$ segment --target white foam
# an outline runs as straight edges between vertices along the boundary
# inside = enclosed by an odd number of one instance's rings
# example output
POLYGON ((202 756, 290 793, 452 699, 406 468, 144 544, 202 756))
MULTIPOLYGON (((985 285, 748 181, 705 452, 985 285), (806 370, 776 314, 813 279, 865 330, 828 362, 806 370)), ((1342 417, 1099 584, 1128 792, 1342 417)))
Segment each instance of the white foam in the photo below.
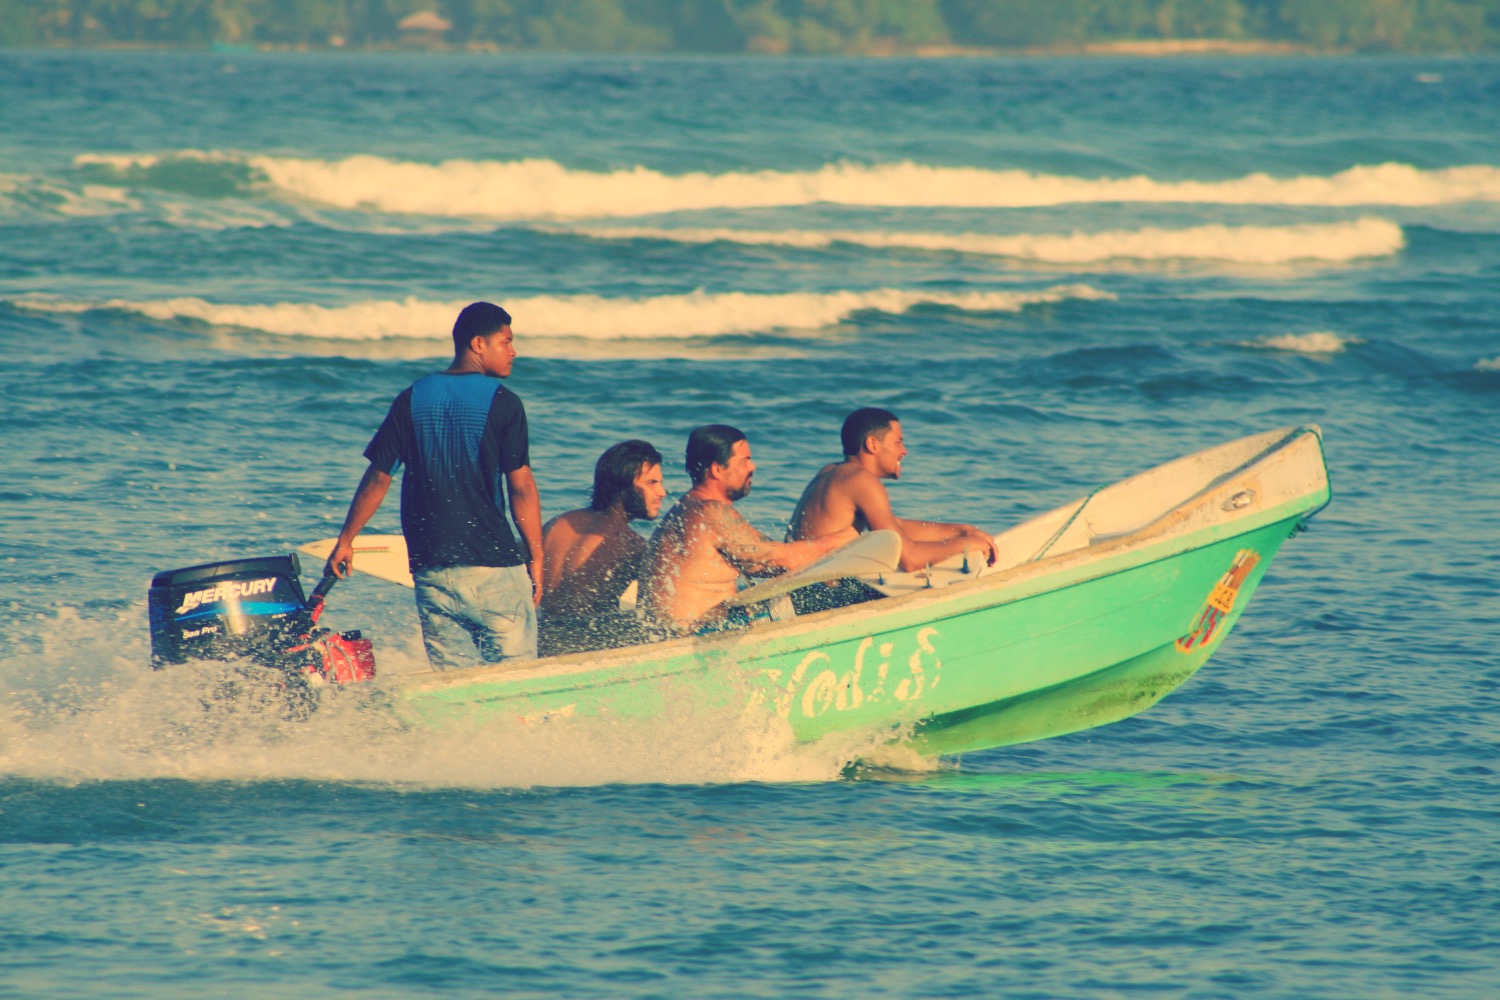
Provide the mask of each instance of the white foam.
MULTIPOLYGON (((851 761, 886 740, 888 732, 869 733, 813 744, 796 744, 783 720, 671 698, 660 717, 636 721, 576 717, 531 723, 502 718, 480 727, 455 726, 439 730, 409 724, 392 705, 400 702, 377 683, 325 690, 321 705, 308 719, 288 719, 272 672, 199 661, 152 672, 143 627, 145 608, 137 605, 115 622, 89 621, 67 607, 40 623, 41 633, 0 653, 0 775, 73 781, 156 779, 225 780, 295 779, 443 787, 583 786, 616 783, 685 783, 836 780, 851 761)), ((405 646, 382 636, 377 669, 386 677, 412 669, 418 637, 405 646)))
POLYGON ((1150 227, 1137 230, 1084 233, 996 235, 970 232, 957 234, 831 230, 754 231, 728 228, 580 227, 568 231, 603 240, 651 239, 696 244, 719 242, 817 249, 842 244, 884 249, 912 249, 995 256, 1057 264, 1092 264, 1115 260, 1206 260, 1248 264, 1281 264, 1299 261, 1340 262, 1397 253, 1406 244, 1401 226, 1383 219, 1369 217, 1339 223, 1278 226, 1237 226, 1213 225, 1174 230, 1150 227))
POLYGON ((1339 353, 1345 350, 1348 346, 1365 342, 1361 338, 1346 336, 1330 331, 1314 331, 1300 334, 1287 334, 1271 336, 1252 342, 1244 342, 1242 346, 1263 349, 1314 355, 1339 353))
POLYGON ((139 209, 139 201, 120 188, 98 185, 85 185, 80 189, 70 188, 48 180, 18 175, 0 175, 0 218, 59 217, 66 219, 98 217, 139 209))
POLYGON ((182 162, 197 162, 239 164, 245 162, 245 156, 227 151, 209 151, 186 149, 160 154, 139 153, 129 154, 104 154, 86 153, 75 155, 73 162, 79 166, 99 165, 122 171, 132 169, 148 170, 159 166, 182 162))
POLYGON ((217 232, 246 229, 288 228, 293 225, 292 220, 264 207, 239 201, 181 201, 160 203, 161 221, 178 228, 217 232))
POLYGON ((1088 178, 977 168, 941 167, 907 162, 878 165, 830 164, 815 170, 668 174, 642 166, 605 172, 570 169, 553 160, 408 162, 361 154, 340 161, 254 155, 248 161, 276 187, 298 198, 353 210, 499 219, 620 217, 695 210, 809 205, 819 203, 889 207, 1026 207, 1105 202, 1328 206, 1426 206, 1500 200, 1500 168, 1478 165, 1425 170, 1406 164, 1361 165, 1327 176, 1276 177, 1262 173, 1221 181, 1159 180, 1148 177, 1088 178))
MULTIPOLYGON (((893 289, 776 294, 698 292, 645 298, 607 298, 596 296, 542 296, 504 300, 524 349, 524 338, 578 338, 592 340, 653 340, 719 336, 776 331, 813 331, 831 327, 864 310, 900 314, 920 305, 935 305, 978 312, 1016 312, 1030 305, 1075 300, 1113 299, 1112 295, 1085 285, 1068 285, 1036 290, 952 293, 893 289)), ((190 319, 218 326, 236 327, 280 335, 345 340, 396 338, 444 339, 464 301, 378 300, 339 306, 293 303, 246 305, 214 303, 198 298, 135 301, 116 299, 92 303, 29 295, 16 300, 14 304, 38 311, 78 313, 98 309, 134 312, 162 321, 190 319)))
POLYGON ((1476 370, 1487 371, 1500 371, 1500 355, 1493 358, 1480 360, 1476 365, 1476 370))

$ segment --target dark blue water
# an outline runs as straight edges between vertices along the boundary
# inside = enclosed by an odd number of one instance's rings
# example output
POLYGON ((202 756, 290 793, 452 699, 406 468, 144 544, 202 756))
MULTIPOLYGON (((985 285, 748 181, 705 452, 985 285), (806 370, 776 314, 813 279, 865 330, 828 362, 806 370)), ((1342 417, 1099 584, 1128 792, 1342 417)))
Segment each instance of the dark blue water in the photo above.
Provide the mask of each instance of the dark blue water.
MULTIPOLYGON (((1500 812, 1500 62, 1482 59, 990 60, 909 61, 1 53, 0 64, 0 430, 11 454, 0 482, 0 952, 0 994, 23 996, 880 996, 1489 997, 1500 975, 1496 853, 1500 812), (533 461, 548 515, 582 503, 595 456, 620 436, 645 436, 675 456, 691 426, 723 420, 748 431, 760 466, 745 513, 774 534, 853 406, 885 405, 901 414, 912 453, 892 494, 898 511, 1002 528, 1122 476, 1232 437, 1303 421, 1323 425, 1336 499, 1279 557, 1239 627, 1196 679, 1140 717, 1070 737, 849 778, 849 747, 791 747, 684 708, 646 727, 586 720, 465 737, 403 729, 373 692, 344 692, 309 722, 289 722, 255 689, 222 700, 219 669, 150 672, 144 593, 154 571, 237 555, 275 554, 337 531, 371 433, 397 390, 439 365, 456 309, 482 297, 510 307, 522 356, 511 382, 531 414, 533 461)), ((330 621, 375 635, 382 674, 424 667, 407 592, 358 578, 334 592, 330 621)), ((394 501, 371 530, 397 530, 394 501)))

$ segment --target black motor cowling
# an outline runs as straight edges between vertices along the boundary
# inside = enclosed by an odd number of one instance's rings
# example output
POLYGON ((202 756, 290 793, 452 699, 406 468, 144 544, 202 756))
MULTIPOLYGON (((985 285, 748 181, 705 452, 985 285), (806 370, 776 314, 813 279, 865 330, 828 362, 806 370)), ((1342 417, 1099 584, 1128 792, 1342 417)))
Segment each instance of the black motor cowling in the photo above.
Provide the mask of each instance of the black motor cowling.
POLYGON ((299 558, 295 554, 225 561, 160 572, 153 577, 148 600, 153 668, 191 661, 248 659, 263 666, 310 674, 341 684, 374 676, 372 644, 357 632, 336 634, 315 627, 323 606, 323 596, 335 578, 327 577, 309 599, 301 587, 299 558))

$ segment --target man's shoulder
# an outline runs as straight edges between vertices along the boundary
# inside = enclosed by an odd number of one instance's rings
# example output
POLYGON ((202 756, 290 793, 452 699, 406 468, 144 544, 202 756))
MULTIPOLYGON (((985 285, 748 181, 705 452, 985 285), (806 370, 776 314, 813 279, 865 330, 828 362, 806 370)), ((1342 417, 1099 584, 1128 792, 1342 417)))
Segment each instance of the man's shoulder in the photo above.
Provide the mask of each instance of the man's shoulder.
POLYGON ((568 511, 558 515, 549 520, 544 527, 544 535, 555 533, 578 536, 594 533, 602 533, 599 524, 601 519, 599 514, 587 507, 568 511))
POLYGON ((732 503, 722 500, 706 498, 689 493, 684 495, 674 507, 674 511, 681 511, 681 516, 697 519, 731 517, 739 516, 732 503))
POLYGON ((834 465, 829 475, 829 490, 836 490, 851 495, 875 489, 885 492, 885 488, 879 477, 860 466, 852 463, 845 462, 834 465))
POLYGON ((410 393, 414 390, 439 391, 467 395, 505 397, 520 403, 520 396, 500 378, 480 372, 462 372, 434 371, 421 376, 414 380, 404 392, 410 393))
POLYGON ((732 503, 724 501, 705 501, 698 516, 697 528, 713 539, 716 544, 761 540, 762 535, 732 503))
POLYGON ((543 530, 544 541, 555 534, 571 534, 577 532, 571 517, 577 511, 570 511, 555 516, 544 523, 543 530))
POLYGON ((497 378, 486 377, 487 381, 493 383, 494 389, 491 399, 490 412, 491 419, 507 424, 513 423, 525 417, 525 406, 519 395, 497 378))
POLYGON ((734 525, 745 523, 743 516, 735 509, 732 503, 685 494, 680 498, 659 524, 658 531, 667 530, 719 531, 734 525))
POLYGON ((393 397, 390 409, 405 408, 409 409, 414 392, 418 383, 422 380, 418 379, 417 381, 407 385, 393 397))

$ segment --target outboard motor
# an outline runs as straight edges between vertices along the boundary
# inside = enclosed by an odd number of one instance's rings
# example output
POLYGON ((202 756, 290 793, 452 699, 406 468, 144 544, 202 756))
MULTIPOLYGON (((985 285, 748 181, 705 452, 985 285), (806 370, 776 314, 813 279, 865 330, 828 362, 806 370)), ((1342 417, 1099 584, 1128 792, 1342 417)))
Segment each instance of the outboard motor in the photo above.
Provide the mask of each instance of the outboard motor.
POLYGON ((219 562, 156 573, 148 595, 153 669, 189 661, 247 659, 266 667, 286 670, 312 682, 349 683, 371 679, 376 674, 372 645, 359 631, 337 633, 315 626, 324 608, 324 597, 338 578, 326 575, 310 597, 304 595, 299 578, 300 564, 296 554, 219 562))

